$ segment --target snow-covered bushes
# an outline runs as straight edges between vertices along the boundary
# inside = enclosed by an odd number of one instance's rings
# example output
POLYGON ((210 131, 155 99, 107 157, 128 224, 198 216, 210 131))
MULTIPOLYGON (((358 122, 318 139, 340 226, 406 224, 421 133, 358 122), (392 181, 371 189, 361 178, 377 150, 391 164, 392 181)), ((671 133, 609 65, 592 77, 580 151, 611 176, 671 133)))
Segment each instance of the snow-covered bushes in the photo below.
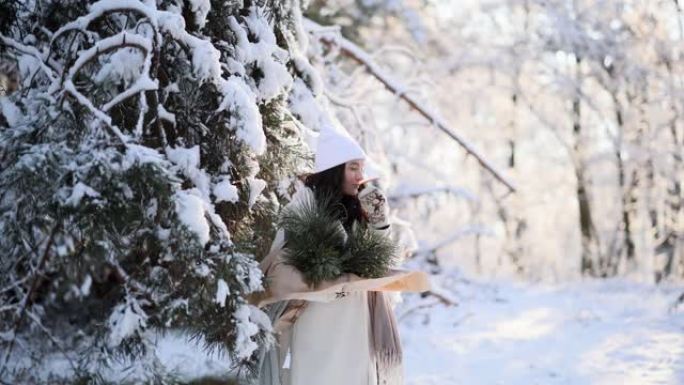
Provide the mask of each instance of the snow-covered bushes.
POLYGON ((287 198, 292 176, 305 165, 308 151, 300 125, 292 123, 293 111, 315 107, 314 97, 293 107, 288 103, 294 82, 306 86, 315 75, 302 54, 306 43, 300 30, 300 7, 297 1, 259 3, 245 2, 161 0, 77 1, 40 0, 3 3, 1 8, 12 15, 0 31, 0 56, 13 61, 20 83, 16 91, 0 97, 0 337, 3 347, 0 378, 21 381, 97 377, 98 367, 120 353, 132 358, 152 352, 150 338, 158 330, 181 329, 199 338, 211 349, 224 349, 235 363, 244 362, 269 336, 270 326, 259 309, 247 304, 244 296, 262 288, 257 259, 269 246, 278 205, 287 198), (71 369, 53 374, 48 367, 32 371, 41 358, 59 351, 71 369))

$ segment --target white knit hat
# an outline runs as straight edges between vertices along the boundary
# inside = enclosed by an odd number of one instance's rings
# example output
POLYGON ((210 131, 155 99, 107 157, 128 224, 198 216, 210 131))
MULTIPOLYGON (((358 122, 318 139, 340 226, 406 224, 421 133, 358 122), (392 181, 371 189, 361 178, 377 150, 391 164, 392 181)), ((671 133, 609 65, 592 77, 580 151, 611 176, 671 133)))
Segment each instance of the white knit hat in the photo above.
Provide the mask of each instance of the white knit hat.
POLYGON ((315 156, 315 167, 314 172, 317 173, 347 162, 352 160, 361 159, 366 159, 367 157, 364 151, 356 141, 343 127, 334 125, 324 125, 318 137, 315 156))

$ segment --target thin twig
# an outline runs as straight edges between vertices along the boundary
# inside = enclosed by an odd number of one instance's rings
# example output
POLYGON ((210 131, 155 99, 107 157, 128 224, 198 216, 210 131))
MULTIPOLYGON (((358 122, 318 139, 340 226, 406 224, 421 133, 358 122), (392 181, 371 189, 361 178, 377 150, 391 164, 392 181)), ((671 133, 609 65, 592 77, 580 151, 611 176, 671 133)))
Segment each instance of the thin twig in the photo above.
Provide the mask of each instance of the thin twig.
POLYGON ((422 309, 426 309, 431 308, 439 304, 446 306, 458 306, 457 302, 450 299, 441 294, 437 293, 433 291, 428 291, 423 293, 423 295, 433 297, 438 300, 434 302, 424 303, 409 309, 402 313, 397 319, 399 321, 416 312, 422 309))
POLYGON ((432 291, 428 291, 424 293, 423 294, 423 295, 430 296, 432 296, 438 299, 440 303, 444 304, 446 306, 457 306, 458 304, 457 302, 439 293, 432 291))

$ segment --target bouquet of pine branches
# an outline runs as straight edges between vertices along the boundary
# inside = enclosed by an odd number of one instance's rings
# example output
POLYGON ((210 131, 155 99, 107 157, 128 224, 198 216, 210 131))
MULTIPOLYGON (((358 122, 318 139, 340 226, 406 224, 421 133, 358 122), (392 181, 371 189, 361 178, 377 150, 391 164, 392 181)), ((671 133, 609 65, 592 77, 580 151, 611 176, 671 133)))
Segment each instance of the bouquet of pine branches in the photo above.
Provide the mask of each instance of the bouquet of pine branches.
POLYGON ((352 273, 364 278, 377 278, 386 275, 390 267, 395 261, 397 246, 391 239, 364 223, 356 222, 348 233, 336 215, 336 208, 332 198, 328 197, 315 198, 313 194, 308 194, 300 202, 285 209, 279 223, 285 233, 284 261, 301 271, 305 281, 314 286, 323 281, 335 279, 346 273, 352 273))

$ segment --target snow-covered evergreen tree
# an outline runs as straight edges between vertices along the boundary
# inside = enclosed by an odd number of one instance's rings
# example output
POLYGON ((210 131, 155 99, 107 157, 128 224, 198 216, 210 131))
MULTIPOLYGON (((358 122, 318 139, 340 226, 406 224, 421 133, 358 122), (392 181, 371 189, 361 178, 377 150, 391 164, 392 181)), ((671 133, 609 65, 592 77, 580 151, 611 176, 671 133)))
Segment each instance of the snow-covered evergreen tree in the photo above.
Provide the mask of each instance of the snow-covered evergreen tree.
POLYGON ((292 121, 316 106, 317 76, 302 53, 306 50, 298 1, 123 0, 81 1, 77 0, 1 1, 0 56, 12 60, 19 83, 17 90, 0 97, 0 331, 2 380, 28 381, 37 376, 96 378, 99 365, 120 353, 132 358, 149 352, 151 330, 183 329, 213 348, 224 349, 235 363, 248 361, 258 345, 269 338, 270 324, 262 312, 245 301, 245 296, 261 288, 261 274, 256 261, 269 246, 278 207, 287 198, 293 175, 305 165, 308 153, 305 128, 292 121), (72 366, 66 373, 49 373, 49 369, 34 370, 41 357, 59 352, 72 366))

